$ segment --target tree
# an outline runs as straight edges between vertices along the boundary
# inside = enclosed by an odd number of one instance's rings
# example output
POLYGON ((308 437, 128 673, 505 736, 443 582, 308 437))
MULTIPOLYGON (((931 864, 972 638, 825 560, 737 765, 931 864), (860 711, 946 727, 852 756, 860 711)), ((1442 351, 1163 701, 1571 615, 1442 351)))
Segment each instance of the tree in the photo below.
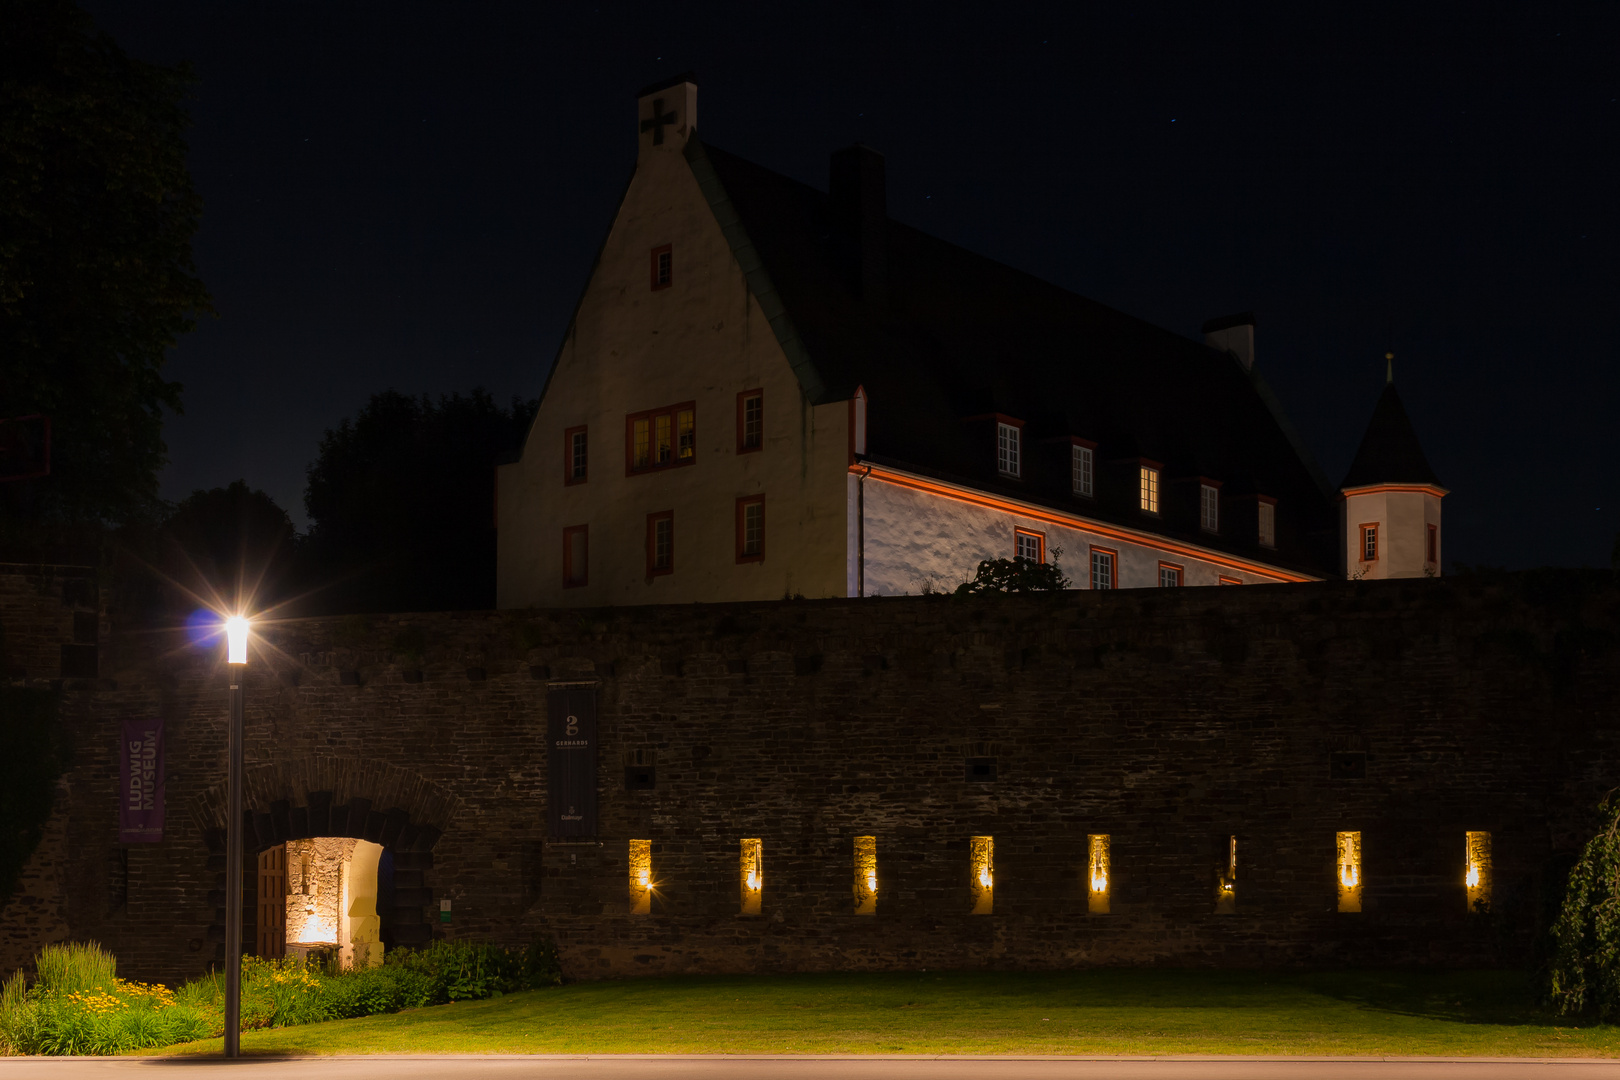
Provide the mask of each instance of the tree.
POLYGON ((1620 794, 1612 793, 1601 806, 1603 825, 1584 849, 1570 876, 1560 913, 1551 930, 1554 946, 1549 975, 1550 998, 1562 1013, 1573 1015, 1590 1012, 1608 1023, 1620 1018, 1620 794))
POLYGON ((514 398, 509 408, 501 408, 481 387, 469 395, 412 398, 391 390, 374 395, 360 412, 324 434, 317 459, 308 469, 305 507, 311 522, 308 544, 312 582, 324 610, 375 611, 475 609, 493 607, 495 570, 494 466, 520 448, 538 402, 514 398))
POLYGON ((269 495, 238 480, 223 488, 196 491, 179 503, 160 529, 164 576, 185 591, 186 596, 204 599, 229 608, 250 600, 254 609, 261 611, 290 595, 296 584, 297 535, 289 516, 269 495))
POLYGON ((978 566, 975 578, 958 586, 955 593, 960 596, 997 592, 1057 592, 1068 588, 1070 582, 1057 566, 1057 558, 1062 552, 1054 549, 1052 563, 1046 563, 1020 556, 1009 559, 983 560, 978 566))
POLYGON ((190 71, 133 61, 68 0, 0 0, 0 242, 0 418, 44 413, 52 422, 51 475, 5 486, 10 529, 155 520, 161 510, 156 476, 166 459, 161 427, 165 410, 180 412, 180 385, 161 376, 165 352, 211 305, 194 267, 191 246, 202 206, 186 169, 182 99, 191 81, 190 71))

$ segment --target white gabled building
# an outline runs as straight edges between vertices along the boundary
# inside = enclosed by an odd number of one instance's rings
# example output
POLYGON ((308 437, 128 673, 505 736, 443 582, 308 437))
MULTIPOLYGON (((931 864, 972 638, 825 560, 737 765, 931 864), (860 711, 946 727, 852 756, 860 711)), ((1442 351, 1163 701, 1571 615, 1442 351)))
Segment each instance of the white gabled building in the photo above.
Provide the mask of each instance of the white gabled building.
POLYGON ((825 193, 702 143, 696 132, 696 84, 683 77, 641 92, 634 124, 639 150, 632 176, 553 366, 522 455, 498 473, 498 606, 512 608, 888 594, 955 587, 988 558, 1056 559, 1078 589, 1303 581, 1341 574, 1332 494, 1255 370, 1253 316, 1214 320, 1197 343, 910 228, 887 217, 882 156, 860 145, 833 154, 825 193))

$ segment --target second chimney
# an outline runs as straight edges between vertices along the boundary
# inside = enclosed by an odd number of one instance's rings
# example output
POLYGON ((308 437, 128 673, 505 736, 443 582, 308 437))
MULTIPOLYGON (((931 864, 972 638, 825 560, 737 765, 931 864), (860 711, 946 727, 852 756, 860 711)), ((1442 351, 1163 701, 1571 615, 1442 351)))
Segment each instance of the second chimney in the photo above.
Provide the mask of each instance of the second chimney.
POLYGON ((844 250, 848 280, 856 294, 876 307, 886 303, 886 212, 885 167, 883 154, 857 143, 831 155, 829 191, 831 207, 836 225, 842 232, 840 247, 844 250))
POLYGON ((1255 329, 1256 319, 1253 312, 1244 312, 1207 321, 1202 328, 1206 345, 1219 351, 1231 353, 1246 370, 1252 370, 1255 357, 1255 329))

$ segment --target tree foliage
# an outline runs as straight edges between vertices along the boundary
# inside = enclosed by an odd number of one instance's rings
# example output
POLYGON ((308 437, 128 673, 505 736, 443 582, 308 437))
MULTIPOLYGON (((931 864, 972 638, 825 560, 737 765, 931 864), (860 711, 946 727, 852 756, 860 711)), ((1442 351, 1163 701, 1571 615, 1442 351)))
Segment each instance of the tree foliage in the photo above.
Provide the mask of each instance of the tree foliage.
POLYGON ((1605 825, 1587 844, 1571 872, 1563 903, 1551 932, 1554 944, 1550 973, 1550 995, 1554 1004, 1565 1014, 1593 1013, 1605 1022, 1620 1019, 1620 793, 1611 793, 1601 807, 1605 825))
POLYGON ((1056 592, 1069 588, 1070 582, 1057 565, 1057 557, 1061 552, 1054 551, 1053 562, 1047 563, 1023 557, 1005 558, 980 561, 974 580, 963 582, 956 590, 957 596, 997 592, 1056 592))
POLYGON ((16 889, 22 869, 38 845, 53 807, 56 785, 69 760, 71 747, 57 717, 57 696, 49 690, 0 685, 0 907, 16 889))
POLYGON ((192 79, 188 71, 133 61, 68 0, 0 0, 0 260, 0 418, 45 413, 52 421, 51 476, 6 486, 10 523, 115 523, 155 518, 159 508, 156 477, 165 460, 162 414, 180 410, 180 385, 161 376, 165 352, 211 303, 194 267, 191 246, 202 208, 186 167, 182 100, 192 79))
POLYGON ((374 395, 358 414, 324 434, 317 459, 308 469, 305 505, 311 524, 307 541, 310 567, 325 610, 349 611, 454 610, 493 607, 495 574, 494 467, 520 448, 538 402, 516 398, 503 409, 481 388, 470 394, 414 398, 391 390, 374 395))
POLYGON ((205 600, 215 598, 231 608, 251 599, 256 610, 263 610, 298 588, 297 534, 287 513, 266 493, 238 480, 226 487, 195 491, 178 504, 160 528, 164 577, 205 600))

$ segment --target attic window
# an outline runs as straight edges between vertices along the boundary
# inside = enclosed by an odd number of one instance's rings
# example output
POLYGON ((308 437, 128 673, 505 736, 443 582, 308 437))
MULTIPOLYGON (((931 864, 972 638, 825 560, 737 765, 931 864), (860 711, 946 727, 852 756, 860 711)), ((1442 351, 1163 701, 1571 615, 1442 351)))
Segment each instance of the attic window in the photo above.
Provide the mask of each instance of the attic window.
POLYGON ((1071 449, 1072 490, 1075 495, 1088 498, 1094 495, 1094 465, 1092 448, 1075 444, 1071 449))
POLYGON ((997 426, 997 461, 998 471, 1001 475, 1016 478, 1021 476, 1021 431, 1017 425, 998 421, 997 426))
POLYGON ((1139 467, 1139 504, 1142 512, 1154 514, 1159 514, 1159 493, 1160 471, 1154 467, 1143 465, 1139 467))
POLYGON ((1219 531, 1219 490, 1217 485, 1206 483, 1200 483, 1200 526, 1205 531, 1214 533, 1219 531))
POLYGON ((654 291, 670 287, 672 281, 672 246, 667 244, 656 248, 652 249, 650 270, 651 274, 651 287, 654 291))
POLYGON ((763 444, 763 389, 742 391, 738 396, 738 411, 737 452, 742 453, 760 450, 763 444))
POLYGON ((565 430, 565 484, 583 483, 588 477, 588 430, 584 425, 565 430))
POLYGON ((695 460, 695 403, 687 402, 681 404, 629 415, 626 419, 627 474, 692 464, 695 460))
POLYGON ((1275 504, 1271 502, 1262 500, 1258 506, 1258 542, 1264 547, 1275 547, 1275 504))

